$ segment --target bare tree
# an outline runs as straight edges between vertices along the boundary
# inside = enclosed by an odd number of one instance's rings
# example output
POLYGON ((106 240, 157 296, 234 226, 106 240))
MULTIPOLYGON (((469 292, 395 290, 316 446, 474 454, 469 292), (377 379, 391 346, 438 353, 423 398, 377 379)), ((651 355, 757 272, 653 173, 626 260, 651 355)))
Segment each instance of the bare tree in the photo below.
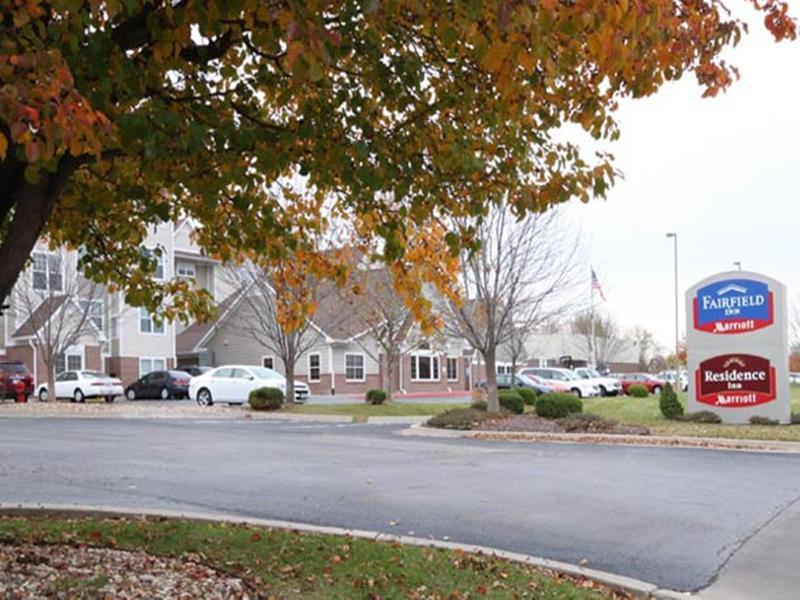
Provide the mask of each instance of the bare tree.
POLYGON ((412 335, 414 320, 412 312, 394 290, 391 274, 384 266, 376 268, 366 264, 352 271, 350 283, 339 291, 338 298, 342 306, 342 310, 357 313, 359 319, 366 327, 367 336, 358 336, 356 341, 370 358, 379 363, 383 360, 384 368, 382 386, 391 400, 392 378, 397 370, 404 347, 408 350, 409 342, 417 337, 412 335))
POLYGON ((284 366, 286 381, 286 403, 295 402, 294 380, 297 363, 300 357, 317 343, 317 334, 312 325, 313 310, 297 322, 286 325, 282 323, 282 311, 286 305, 303 302, 316 303, 322 290, 331 288, 327 284, 313 281, 309 277, 299 283, 289 284, 276 273, 250 262, 242 265, 226 266, 225 277, 238 292, 237 307, 232 312, 227 324, 235 333, 249 338, 279 358, 284 366))
POLYGON ((637 326, 633 329, 632 336, 633 338, 638 350, 638 356, 639 368, 642 372, 648 369, 652 351, 655 345, 653 334, 643 326, 637 326))
POLYGON ((84 277, 79 271, 75 254, 62 249, 51 251, 33 251, 31 269, 18 282, 14 290, 12 304, 25 335, 29 337, 46 368, 48 397, 55 398, 55 372, 59 357, 83 337, 89 335, 102 336, 92 319, 102 315, 100 300, 102 287, 84 277))
POLYGON ((529 331, 524 331, 518 327, 513 327, 508 340, 504 346, 506 356, 511 360, 511 373, 515 374, 520 363, 528 358, 528 349, 526 345, 529 331))
POLYGON ((624 348, 626 343, 615 320, 610 316, 603 317, 590 311, 586 311, 577 315, 571 323, 573 333, 579 334, 584 342, 588 355, 594 354, 593 359, 595 365, 612 362, 624 348), (592 326, 592 319, 594 319, 594 330, 592 326), (594 332, 594 339, 591 337, 594 332))
POLYGON ((570 236, 563 221, 563 214, 558 208, 542 213, 532 213, 518 219, 506 205, 499 205, 492 208, 486 218, 455 224, 461 228, 473 227, 481 247, 462 254, 460 275, 463 295, 461 302, 443 302, 444 328, 451 336, 463 338, 482 355, 486 366, 488 406, 493 411, 499 410, 496 380, 497 349, 511 340, 516 330, 526 332, 566 311, 569 305, 568 293, 575 285, 572 275, 577 240, 570 236))

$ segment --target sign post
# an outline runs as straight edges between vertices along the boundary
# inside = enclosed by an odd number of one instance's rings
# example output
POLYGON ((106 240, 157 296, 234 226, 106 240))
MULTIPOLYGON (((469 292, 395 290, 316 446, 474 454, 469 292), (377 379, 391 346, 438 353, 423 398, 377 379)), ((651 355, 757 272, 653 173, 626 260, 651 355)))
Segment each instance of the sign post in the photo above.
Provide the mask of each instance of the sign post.
POLYGON ((757 415, 789 423, 791 418, 788 372, 788 332, 786 290, 784 285, 766 276, 752 272, 730 271, 709 277, 692 286, 686 293, 687 337, 687 357, 689 381, 689 411, 709 410, 716 413, 727 423, 747 423, 751 417, 757 415))

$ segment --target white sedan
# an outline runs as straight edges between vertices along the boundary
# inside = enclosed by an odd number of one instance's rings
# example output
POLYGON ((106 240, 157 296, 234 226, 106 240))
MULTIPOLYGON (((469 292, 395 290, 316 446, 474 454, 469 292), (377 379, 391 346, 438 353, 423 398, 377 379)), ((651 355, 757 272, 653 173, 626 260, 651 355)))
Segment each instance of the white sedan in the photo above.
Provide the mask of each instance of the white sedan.
MULTIPOLYGON (((189 385, 189 396, 202 406, 210 406, 217 402, 223 402, 231 404, 239 404, 247 402, 250 392, 258 388, 267 387, 280 389, 285 395, 287 382, 284 376, 274 370, 263 367, 242 365, 228 365, 219 367, 198 376, 193 377, 189 385)), ((295 402, 305 402, 309 394, 309 387, 304 382, 294 381, 295 402)))
MULTIPOLYGON (((65 371, 56 376, 54 385, 56 398, 68 398, 73 402, 83 403, 86 398, 99 397, 105 398, 106 402, 112 402, 116 396, 121 396, 124 392, 121 380, 109 376, 103 373, 92 371, 65 371)), ((38 386, 36 393, 40 401, 47 401, 49 397, 46 382, 38 386)))

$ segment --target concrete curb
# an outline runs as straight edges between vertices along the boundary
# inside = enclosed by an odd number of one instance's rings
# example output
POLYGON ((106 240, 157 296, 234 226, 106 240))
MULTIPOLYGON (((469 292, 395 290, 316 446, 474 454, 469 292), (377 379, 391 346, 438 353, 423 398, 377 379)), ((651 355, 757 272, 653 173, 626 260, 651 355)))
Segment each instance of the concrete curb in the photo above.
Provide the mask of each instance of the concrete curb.
POLYGON ((183 413, 173 412, 158 413, 154 412, 87 412, 83 413, 74 409, 62 412, 56 411, 39 413, 13 409, 0 409, 0 419, 41 419, 45 418, 60 419, 110 419, 167 421, 184 420, 211 421, 216 420, 235 421, 277 421, 307 423, 343 423, 411 425, 426 422, 430 416, 367 416, 337 415, 306 413, 258 413, 235 408, 224 408, 225 412, 196 411, 183 413))
POLYGON ((668 448, 683 448, 709 450, 779 453, 800 453, 800 442, 681 436, 660 436, 656 435, 640 436, 604 434, 527 432, 510 432, 469 430, 465 431, 428 428, 417 423, 402 432, 401 435, 436 438, 459 438, 481 440, 556 443, 591 444, 668 448))
POLYGON ((440 540, 389 534, 373 531, 314 525, 310 524, 205 512, 140 509, 125 509, 103 506, 46 504, 17 504, 12 506, 0 504, 0 516, 63 516, 68 518, 91 517, 98 518, 139 517, 150 518, 165 517, 252 525, 268 528, 293 530, 308 533, 348 536, 382 542, 395 542, 409 545, 450 550, 460 550, 471 553, 481 554, 596 581, 610 587, 661 600, 697 598, 688 593, 662 589, 650 583, 627 577, 568 563, 483 546, 462 544, 440 540))

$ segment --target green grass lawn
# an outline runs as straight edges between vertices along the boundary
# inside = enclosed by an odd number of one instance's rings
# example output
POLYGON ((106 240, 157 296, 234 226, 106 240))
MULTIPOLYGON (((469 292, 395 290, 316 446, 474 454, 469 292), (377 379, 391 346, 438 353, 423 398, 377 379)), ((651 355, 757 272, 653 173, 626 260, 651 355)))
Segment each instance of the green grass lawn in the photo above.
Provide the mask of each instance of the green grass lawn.
MULTIPOLYGON (((328 535, 315 535, 279 530, 180 520, 157 521, 80 519, 67 520, 43 518, 0 518, 0 543, 52 543, 83 544, 144 551, 160 556, 179 556, 185 553, 199 554, 211 567, 243 577, 266 597, 326 599, 331 598, 419 598, 431 599, 484 597, 495 598, 537 598, 553 600, 581 600, 611 598, 613 594, 586 581, 578 582, 527 566, 470 554, 328 535)), ((67 597, 82 590, 86 582, 65 580, 67 597)))
POLYGON ((365 402, 361 403, 316 405, 301 405, 285 409, 284 412, 311 414, 360 416, 432 416, 453 408, 464 408, 468 404, 430 403, 400 403, 388 402, 381 405, 372 405, 365 402))
MULTIPOLYGON (((741 439, 800 441, 800 425, 786 426, 763 426, 741 425, 707 424, 673 421, 666 420, 660 413, 658 397, 652 395, 647 398, 617 397, 584 399, 584 411, 631 424, 639 424, 647 426, 653 434, 707 437, 721 437, 741 439)), ((791 386, 791 403, 793 412, 800 412, 800 386, 791 386)), ((686 409, 686 393, 682 393, 678 396, 686 409)))

